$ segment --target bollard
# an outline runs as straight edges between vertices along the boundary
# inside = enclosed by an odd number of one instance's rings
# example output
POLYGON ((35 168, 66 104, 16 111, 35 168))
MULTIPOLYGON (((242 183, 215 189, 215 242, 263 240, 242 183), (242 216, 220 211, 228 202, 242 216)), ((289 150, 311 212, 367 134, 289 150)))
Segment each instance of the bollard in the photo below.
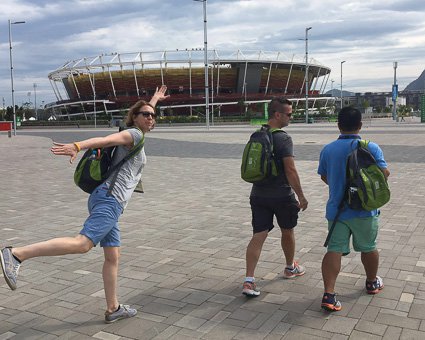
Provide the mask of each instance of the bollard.
POLYGON ((8 136, 10 139, 12 135, 12 131, 10 130, 8 130, 8 136))

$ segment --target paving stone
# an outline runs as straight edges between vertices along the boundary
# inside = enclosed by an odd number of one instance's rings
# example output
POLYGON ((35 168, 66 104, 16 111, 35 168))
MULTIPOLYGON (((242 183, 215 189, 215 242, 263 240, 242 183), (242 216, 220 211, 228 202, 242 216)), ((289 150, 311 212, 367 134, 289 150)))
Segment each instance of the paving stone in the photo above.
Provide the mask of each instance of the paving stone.
POLYGON ((199 306, 196 306, 189 314, 189 315, 205 319, 209 319, 213 318, 222 308, 222 305, 213 303, 211 302, 206 302, 199 306))
POLYGON ((181 328, 174 326, 170 326, 164 330, 159 334, 152 339, 159 340, 164 340, 174 338, 174 336, 177 332, 181 330, 181 328))
POLYGON ((334 334, 323 330, 312 329, 307 327, 297 326, 296 325, 291 327, 289 331, 285 334, 284 339, 294 339, 292 340, 301 339, 305 340, 310 339, 330 339, 332 338, 334 334))
POLYGON ((390 309, 395 309, 397 305, 398 301, 393 299, 386 299, 379 296, 375 296, 371 301, 370 305, 373 306, 390 309))
POLYGON ((159 315, 167 317, 176 312, 180 309, 177 307, 170 306, 165 304, 155 303, 150 303, 146 305, 145 305, 143 309, 145 311, 148 313, 159 315))
POLYGON ((367 305, 356 303, 358 304, 354 304, 347 315, 347 317, 353 318, 360 319, 367 307, 367 305))
POLYGON ((400 327, 417 330, 419 328, 420 322, 419 320, 411 318, 403 317, 398 316, 384 313, 379 313, 379 314, 376 319, 376 322, 379 323, 393 326, 400 327))
POLYGON ((2 334, 0 334, 0 340, 6 340, 11 338, 15 336, 16 334, 12 332, 6 332, 2 334))
POLYGON ((280 340, 284 337, 283 336, 276 334, 269 334, 263 339, 266 340, 280 340))
POLYGON ((379 336, 383 336, 386 331, 388 327, 385 325, 363 320, 359 320, 355 327, 356 330, 368 333, 374 334, 379 336))
POLYGON ((220 324, 221 325, 218 325, 214 328, 208 334, 204 335, 203 339, 216 340, 225 340, 229 339, 229 340, 234 338, 234 336, 240 332, 241 328, 233 326, 220 324))
POLYGON ((267 333, 256 330, 242 329, 239 333, 234 336, 234 339, 240 340, 244 339, 253 340, 259 339, 263 339, 269 334, 267 333))
POLYGON ((268 315, 268 317, 266 321, 259 327, 259 331, 262 332, 268 333, 272 332, 287 314, 285 311, 278 311, 271 314, 273 315, 268 315))
POLYGON ((203 325, 206 321, 207 320, 187 315, 185 316, 175 323, 175 327, 176 326, 183 328, 186 328, 194 330, 196 330, 203 325))
POLYGON ((241 320, 239 321, 249 322, 253 320, 257 315, 258 313, 254 311, 242 309, 238 309, 229 316, 230 319, 241 320))
POLYGON ((102 332, 102 331, 93 335, 93 338, 105 340, 116 340, 120 339, 120 337, 106 332, 102 332))
MULTIPOLYGON (((144 175, 145 195, 135 195, 120 220, 123 243, 118 284, 120 301, 140 309, 137 317, 109 325, 102 323, 105 305, 102 278, 103 251, 98 247, 83 255, 35 258, 22 267, 18 291, 11 292, 4 281, 0 282, 0 337, 16 333, 15 339, 30 335, 31 331, 40 338, 85 339, 97 335, 141 339, 225 339, 252 337, 270 339, 337 339, 381 337, 385 339, 421 337, 424 330, 425 280, 425 189, 409 180, 413 175, 420 184, 425 181, 425 160, 420 151, 425 145, 425 124, 402 124, 380 119, 362 132, 364 136, 381 144, 392 173, 389 179, 393 198, 382 210, 378 245, 380 253, 379 273, 385 281, 385 288, 378 296, 367 296, 364 291, 364 271, 359 254, 354 252, 344 258, 336 287, 343 303, 343 311, 330 315, 320 309, 323 284, 320 269, 324 250, 322 243, 326 233, 324 206, 328 192, 316 172, 318 155, 323 145, 335 139, 338 134, 335 124, 292 125, 287 128, 294 141, 297 165, 304 191, 310 202, 309 209, 301 214, 296 230, 297 250, 296 257, 307 269, 306 275, 295 280, 281 280, 280 275, 284 263, 279 230, 272 230, 265 245, 255 273, 262 293, 258 298, 250 300, 240 294, 245 272, 245 250, 251 236, 249 197, 250 186, 239 180, 240 154, 252 130, 250 126, 213 127, 208 132, 199 127, 179 128, 158 128, 150 135, 146 145, 149 162, 144 175), (151 211, 142 209, 147 204, 158 208, 151 211), (179 327, 179 323, 195 329, 179 327)), ((0 192, 0 201, 5 207, 2 218, 0 247, 9 244, 22 245, 57 237, 77 235, 85 218, 87 198, 71 181, 75 165, 71 166, 61 157, 50 157, 50 139, 24 134, 55 134, 57 140, 75 140, 110 133, 112 129, 76 130, 44 130, 32 131, 20 130, 18 136, 10 140, 0 134, 0 164, 8 162, 9 168, 0 168, 0 174, 15 189, 7 194, 0 192), (17 206, 28 207, 25 211, 18 210, 17 206)))
POLYGON ((11 323, 14 323, 19 325, 24 324, 38 317, 38 315, 33 313, 26 312, 23 312, 16 314, 4 320, 11 323))
POLYGON ((408 329, 404 328, 401 333, 400 340, 415 339, 423 339, 425 336, 425 332, 408 329))
POLYGON ((163 324, 142 319, 141 319, 136 316, 130 319, 121 320, 119 323, 115 323, 105 328, 104 331, 106 332, 133 339, 150 339, 160 334, 164 330, 169 327, 163 324))
POLYGON ((301 314, 294 313, 292 312, 288 312, 286 316, 284 317, 283 321, 290 324, 294 324, 296 325, 308 327, 314 329, 322 329, 325 324, 327 321, 322 318, 314 317, 301 314))
POLYGON ((384 339, 395 340, 396 340, 400 339, 401 333, 403 329, 398 327, 390 326, 389 325, 384 335, 384 339))
POLYGON ((52 334, 58 336, 60 336, 64 334, 69 331, 75 330, 75 325, 70 323, 65 322, 61 320, 49 318, 38 322, 38 324, 32 326, 32 328, 42 332, 52 334))
POLYGON ((76 332, 72 331, 70 331, 66 333, 57 338, 59 339, 68 340, 89 340, 93 339, 93 338, 83 334, 76 332))
POLYGON ((203 337, 204 333, 197 331, 192 330, 184 328, 181 328, 173 337, 173 339, 183 340, 188 339, 200 339, 203 337))
POLYGON ((410 311, 411 307, 411 303, 403 302, 399 302, 396 307, 397 312, 398 311, 402 311, 408 313, 410 311))
POLYGON ((348 335, 350 335, 356 325, 358 321, 357 319, 353 319, 344 317, 336 316, 332 315, 325 323, 322 329, 326 331, 348 335))
POLYGON ((228 295, 220 294, 214 294, 213 296, 208 299, 208 301, 212 302, 226 305, 232 302, 235 298, 236 297, 228 295))
POLYGON ((357 331, 359 330, 354 330, 351 334, 349 338, 351 340, 373 340, 379 340, 383 338, 380 336, 365 332, 357 331))
POLYGON ((408 315, 410 319, 411 318, 423 319, 423 318, 425 314, 425 304, 415 303, 413 303, 408 315))

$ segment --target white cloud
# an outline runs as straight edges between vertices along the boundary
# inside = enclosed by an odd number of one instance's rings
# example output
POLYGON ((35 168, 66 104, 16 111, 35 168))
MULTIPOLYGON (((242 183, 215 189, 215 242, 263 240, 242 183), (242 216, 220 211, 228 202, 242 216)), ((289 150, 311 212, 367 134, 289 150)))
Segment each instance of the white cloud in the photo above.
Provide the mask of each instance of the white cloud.
MULTIPOLYGON (((309 56, 332 69, 331 79, 335 79, 334 88, 340 81, 340 61, 346 60, 343 69, 343 84, 345 89, 355 91, 375 91, 388 90, 391 86, 393 74, 392 61, 399 61, 398 76, 400 88, 404 88, 409 82, 417 78, 425 67, 425 24, 424 19, 425 3, 411 0, 378 0, 341 2, 336 0, 312 1, 302 0, 237 0, 211 0, 207 2, 208 25, 208 47, 224 49, 251 49, 269 51, 283 51, 289 58, 295 53, 300 60, 305 54, 305 27, 313 27, 309 32, 309 56)), ((34 82, 38 84, 37 91, 46 102, 54 100, 54 94, 47 78, 48 73, 59 67, 68 60, 114 52, 127 52, 168 49, 203 48, 203 14, 202 3, 189 0, 83 0, 59 1, 41 0, 34 2, 19 0, 5 0, 0 2, 0 31, 7 32, 7 20, 25 20, 26 24, 13 26, 13 52, 15 71, 16 103, 26 100, 34 82)), ((10 72, 7 33, 0 36, 0 70, 0 98, 5 97, 6 103, 10 103, 10 72)))

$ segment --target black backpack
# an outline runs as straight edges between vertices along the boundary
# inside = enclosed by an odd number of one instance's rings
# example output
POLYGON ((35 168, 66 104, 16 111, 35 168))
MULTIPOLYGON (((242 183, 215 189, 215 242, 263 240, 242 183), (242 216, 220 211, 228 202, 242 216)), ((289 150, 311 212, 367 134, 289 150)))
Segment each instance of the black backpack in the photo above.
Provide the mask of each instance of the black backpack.
POLYGON ((115 176, 109 189, 111 191, 116 179, 118 171, 125 162, 135 156, 144 146, 144 135, 137 145, 135 145, 123 159, 119 161, 116 165, 112 166, 112 163, 117 146, 106 147, 104 148, 88 149, 81 158, 74 173, 74 181, 77 186, 87 193, 92 193, 98 185, 106 181, 109 176, 115 172, 115 176))

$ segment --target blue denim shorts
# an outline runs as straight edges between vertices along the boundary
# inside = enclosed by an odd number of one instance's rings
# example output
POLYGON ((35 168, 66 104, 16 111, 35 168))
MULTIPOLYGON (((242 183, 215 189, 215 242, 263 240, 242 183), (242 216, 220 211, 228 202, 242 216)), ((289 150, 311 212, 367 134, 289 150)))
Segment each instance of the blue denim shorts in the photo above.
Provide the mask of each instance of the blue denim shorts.
POLYGON ((95 246, 100 242, 101 247, 120 247, 120 231, 118 223, 118 219, 124 210, 115 197, 107 195, 108 187, 102 183, 100 186, 96 188, 90 196, 88 202, 89 217, 85 221, 84 226, 80 233, 90 239, 95 246))

